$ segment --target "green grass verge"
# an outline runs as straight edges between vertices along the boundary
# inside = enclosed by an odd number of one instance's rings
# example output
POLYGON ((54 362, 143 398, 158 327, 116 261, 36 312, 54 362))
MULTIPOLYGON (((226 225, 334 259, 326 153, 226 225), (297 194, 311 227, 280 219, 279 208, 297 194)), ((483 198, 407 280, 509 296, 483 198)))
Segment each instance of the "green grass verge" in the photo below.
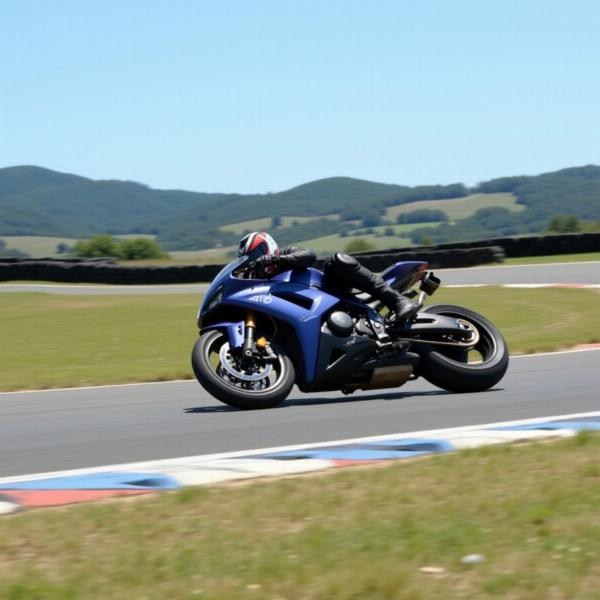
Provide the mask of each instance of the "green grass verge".
POLYGON ((0 519, 0 597, 12 600, 34 598, 52 600, 81 598, 214 599, 233 598, 266 599, 412 600, 517 598, 521 600, 573 598, 598 599, 600 531, 600 436, 585 433, 573 439, 544 443, 490 447, 387 465, 381 468, 359 467, 313 476, 231 486, 192 488, 156 496, 18 514, 0 519), (485 561, 473 567, 461 563, 462 556, 481 553, 485 561), (420 568, 438 566, 439 574, 426 574, 420 568))
MULTIPOLYGON (((197 334, 195 319, 199 296, 190 294, 118 296, 65 296, 37 293, 2 293, 0 297, 0 313, 2 317, 2 356, 0 362, 0 390, 73 386, 159 380, 192 377, 189 356, 197 334)), ((441 289, 431 302, 463 305, 482 313, 496 323, 506 337, 512 353, 546 351, 600 341, 600 313, 597 309, 600 293, 592 290, 473 288, 469 289, 441 289)))
POLYGON ((42 388, 170 379, 191 376, 189 360, 191 349, 197 335, 195 316, 199 299, 198 295, 66 296, 37 293, 7 293, 0 295, 0 313, 2 317, 2 345, 0 365, 0 389, 42 388))

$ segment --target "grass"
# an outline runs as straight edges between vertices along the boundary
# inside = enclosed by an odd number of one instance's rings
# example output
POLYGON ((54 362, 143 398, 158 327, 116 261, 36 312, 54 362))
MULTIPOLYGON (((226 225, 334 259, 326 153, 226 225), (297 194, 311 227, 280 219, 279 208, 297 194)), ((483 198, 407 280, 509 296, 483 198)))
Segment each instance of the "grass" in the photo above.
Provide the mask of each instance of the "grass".
POLYGON ((600 436, 583 434, 571 439, 545 443, 488 447, 378 467, 358 467, 318 475, 239 485, 189 489, 128 501, 115 501, 19 514, 0 520, 0 597, 10 600, 91 598, 204 599, 240 598, 257 599, 422 600, 470 598, 536 600, 597 597, 600 586, 600 520, 600 436), (485 561, 473 567, 461 563, 461 556, 481 553, 485 561), (420 568, 438 566, 439 574, 426 574, 420 568))
MULTIPOLYGON (((265 217, 231 224, 223 225, 218 228, 224 231, 228 231, 236 234, 241 235, 246 231, 263 230, 269 230, 276 238, 276 233, 277 229, 272 227, 272 218, 265 217)), ((329 214, 331 215, 311 216, 286 216, 282 217, 282 222, 281 227, 291 227, 295 222, 302 223, 328 218, 327 219, 339 220, 339 214, 329 214)))
POLYGON ((26 253, 33 257, 43 257, 58 256, 56 249, 58 244, 63 243, 68 246, 72 246, 79 240, 75 238, 32 236, 2 236, 0 239, 5 240, 7 248, 13 248, 26 253))
POLYGON ((429 304, 442 303, 458 304, 472 309, 483 314, 499 327, 508 343, 511 353, 527 353, 559 350, 579 344, 600 342, 600 291, 580 289, 512 289, 493 287, 463 289, 441 288, 430 301, 429 304))
MULTIPOLYGON (((63 243, 69 246, 73 246, 79 240, 75 238, 36 236, 1 236, 0 238, 6 242, 7 248, 13 248, 27 253, 32 257, 60 257, 61 255, 57 253, 56 248, 58 244, 63 243)), ((157 236, 148 234, 126 234, 113 236, 119 239, 148 238, 153 239, 157 236)))
POLYGON ((408 247, 413 245, 410 239, 397 236, 387 236, 377 237, 373 235, 364 235, 341 237, 337 234, 330 235, 301 241, 294 245, 310 248, 320 256, 325 256, 337 251, 343 250, 347 244, 354 240, 359 238, 368 242, 374 250, 386 249, 396 247, 408 247))
MULTIPOLYGON (((195 319, 199 296, 187 294, 168 295, 66 296, 38 293, 2 293, 0 297, 2 343, 0 355, 0 390, 62 387, 186 378, 192 377, 189 356, 197 334, 195 319)), ((496 288, 442 289, 435 295, 433 303, 449 303, 467 306, 484 314, 500 328, 506 338, 512 353, 547 351, 600 341, 600 313, 597 309, 600 292, 580 289, 510 289, 496 288)))
POLYGON ((517 204, 517 198, 513 195, 509 193, 494 193, 492 194, 474 194, 460 198, 441 200, 430 200, 420 201, 394 206, 387 209, 385 217, 391 220, 395 221, 399 214, 410 212, 419 209, 436 209, 443 210, 448 216, 451 221, 454 221, 466 218, 472 215, 481 208, 494 207, 503 207, 515 212, 523 211, 525 207, 517 204))
POLYGON ((37 293, 0 294, 0 306, 2 339, 0 366, 0 389, 7 390, 14 389, 74 386, 169 379, 191 376, 189 355, 197 334, 195 318, 199 297, 195 295, 77 296, 65 296, 37 293))

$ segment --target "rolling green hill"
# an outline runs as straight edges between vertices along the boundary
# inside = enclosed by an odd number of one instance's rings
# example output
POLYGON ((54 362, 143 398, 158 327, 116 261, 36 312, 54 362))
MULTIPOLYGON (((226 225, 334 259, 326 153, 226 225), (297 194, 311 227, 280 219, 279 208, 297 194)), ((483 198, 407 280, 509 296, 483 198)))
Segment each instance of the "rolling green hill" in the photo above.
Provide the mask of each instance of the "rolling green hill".
POLYGON ((178 190, 155 190, 137 182, 90 179, 33 166, 19 166, 0 169, 0 236, 47 236, 84 238, 97 233, 124 234, 155 234, 166 249, 191 250, 233 244, 252 221, 271 228, 273 218, 279 221, 276 235, 282 244, 340 234, 345 235, 361 226, 367 228, 394 224, 396 215, 425 207, 447 211, 449 221, 433 228, 415 227, 413 241, 429 236, 434 242, 537 232, 545 228, 551 216, 557 214, 573 214, 583 219, 600 220, 600 167, 589 165, 540 175, 502 178, 484 182, 470 190, 461 184, 410 187, 373 182, 345 177, 335 177, 313 181, 282 192, 252 195, 190 192, 178 190))

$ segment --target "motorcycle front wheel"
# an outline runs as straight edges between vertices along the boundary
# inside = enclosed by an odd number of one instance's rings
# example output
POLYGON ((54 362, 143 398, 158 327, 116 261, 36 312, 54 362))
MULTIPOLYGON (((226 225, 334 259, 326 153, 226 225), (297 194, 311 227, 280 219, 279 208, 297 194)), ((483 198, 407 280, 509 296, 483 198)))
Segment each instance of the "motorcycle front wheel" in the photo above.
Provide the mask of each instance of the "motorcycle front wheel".
POLYGON ((295 372, 293 364, 290 359, 278 345, 272 343, 272 349, 276 357, 268 362, 258 360, 244 361, 230 349, 227 336, 216 330, 211 330, 200 335, 192 351, 192 366, 197 380, 210 394, 222 402, 238 409, 249 410, 272 408, 282 403, 291 390, 295 380, 295 372))
POLYGON ((449 305, 434 305, 426 308, 424 312, 453 317, 461 320, 477 331, 479 341, 471 348, 465 349, 433 344, 419 349, 421 355, 419 374, 432 384, 446 390, 459 393, 484 391, 496 385, 503 377, 508 367, 509 357, 507 345, 499 330, 488 320, 478 313, 459 306, 449 305))

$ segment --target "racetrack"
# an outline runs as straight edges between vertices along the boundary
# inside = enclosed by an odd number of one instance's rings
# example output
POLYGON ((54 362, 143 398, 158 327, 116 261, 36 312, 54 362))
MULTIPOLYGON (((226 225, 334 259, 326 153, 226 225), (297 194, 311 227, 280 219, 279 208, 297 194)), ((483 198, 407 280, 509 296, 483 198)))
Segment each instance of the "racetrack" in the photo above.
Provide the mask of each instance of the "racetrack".
POLYGON ((0 394, 0 476, 15 475, 90 466, 313 442, 325 442, 338 439, 569 413, 590 411, 599 409, 600 369, 600 350, 527 356, 513 359, 506 376, 495 389, 484 393, 462 395, 446 393, 420 380, 407 385, 396 392, 387 390, 358 393, 347 397, 338 392, 304 395, 294 391, 281 408, 265 411, 243 412, 231 410, 213 399, 194 381, 0 394))
MULTIPOLYGON (((562 263, 531 265, 490 266, 461 269, 434 270, 442 278, 442 284, 451 285, 468 285, 477 284, 496 285, 516 283, 530 284, 555 283, 584 284, 600 284, 600 261, 594 262, 562 263)), ((157 293, 165 294, 184 293, 201 293, 207 289, 207 284, 163 285, 92 285, 76 284, 72 285, 52 284, 20 284, 0 283, 0 292, 38 292, 75 295, 120 294, 157 293)))
MULTIPOLYGON (((445 393, 420 380, 410 383, 396 392, 388 390, 358 393, 349 397, 336 393, 303 395, 295 391, 281 408, 269 411, 237 412, 215 401, 194 381, 0 394, 0 476, 14 475, 127 462, 313 442, 323 442, 348 438, 596 410, 600 407, 600 350, 520 357, 512 361, 506 376, 496 389, 485 393, 460 395, 445 393)), ((444 283, 456 285, 524 283, 559 283, 600 284, 600 262, 591 262, 444 270, 439 272, 444 283)), ((39 291, 74 294, 171 292, 205 291, 206 284, 178 286, 92 286, 0 284, 0 291, 39 291)))

